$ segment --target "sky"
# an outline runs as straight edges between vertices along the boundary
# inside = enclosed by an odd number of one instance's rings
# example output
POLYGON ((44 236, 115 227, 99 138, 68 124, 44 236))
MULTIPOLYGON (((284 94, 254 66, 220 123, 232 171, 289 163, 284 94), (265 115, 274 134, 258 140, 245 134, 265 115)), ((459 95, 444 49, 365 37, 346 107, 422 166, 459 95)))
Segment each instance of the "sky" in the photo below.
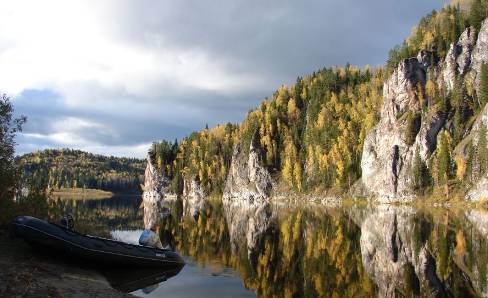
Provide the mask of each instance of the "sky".
POLYGON ((445 5, 449 0, 340 0, 280 1, 276 0, 194 1, 138 0, 30 1, 0 1, 0 92, 7 94, 13 102, 16 114, 27 116, 28 120, 21 135, 17 137, 17 155, 47 148, 74 148, 106 155, 144 157, 152 141, 180 139, 201 128, 229 122, 240 123, 247 113, 283 84, 293 84, 298 76, 303 76, 321 68, 345 64, 378 66, 385 63, 390 49, 404 40, 422 16, 445 5))

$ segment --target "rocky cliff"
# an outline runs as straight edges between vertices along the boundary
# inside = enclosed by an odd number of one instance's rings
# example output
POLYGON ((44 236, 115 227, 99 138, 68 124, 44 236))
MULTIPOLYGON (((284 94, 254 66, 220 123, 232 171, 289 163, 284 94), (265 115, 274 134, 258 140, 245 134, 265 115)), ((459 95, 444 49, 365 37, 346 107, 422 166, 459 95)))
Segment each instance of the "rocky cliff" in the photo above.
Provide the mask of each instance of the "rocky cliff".
POLYGON ((464 76, 470 69, 471 59, 472 52, 476 41, 476 33, 474 28, 468 27, 462 34, 459 40, 456 44, 451 44, 445 60, 443 65, 442 78, 447 90, 451 91, 454 87, 456 79, 458 75, 464 76))
POLYGON ((207 202, 207 197, 198 177, 193 175, 192 177, 184 180, 183 193, 183 206, 184 214, 192 217, 197 220, 200 213, 205 207, 207 202))
POLYGON ((366 137, 363 149, 363 154, 361 163, 362 173, 362 182, 372 195, 386 201, 401 198, 411 198, 414 194, 412 188, 411 169, 414 156, 418 152, 425 162, 436 148, 437 135, 444 123, 444 118, 441 112, 428 114, 423 113, 422 108, 427 104, 424 91, 426 80, 426 67, 416 58, 411 58, 402 61, 389 79, 385 82, 383 92, 384 102, 381 111, 380 121, 366 137), (407 139, 413 137, 413 142, 407 139))
POLYGON ((246 238, 248 252, 250 256, 255 250, 260 239, 260 235, 264 234, 269 226, 271 215, 271 209, 269 201, 269 197, 272 189, 272 182, 271 177, 268 171, 262 164, 260 143, 259 138, 259 134, 257 131, 253 137, 248 151, 245 149, 243 141, 236 145, 233 152, 231 165, 227 179, 223 196, 223 204, 232 245, 235 250, 239 243, 239 239, 246 238))
POLYGON ((164 189, 166 185, 166 180, 162 176, 158 174, 154 166, 152 164, 151 159, 148 155, 147 159, 147 163, 145 171, 144 187, 143 192, 144 218, 144 225, 145 229, 151 229, 155 227, 158 222, 160 218, 160 211, 164 204, 164 200, 165 194, 164 189))
POLYGON ((271 177, 267 169, 262 166, 261 150, 258 131, 256 131, 250 144, 249 151, 245 150, 243 142, 238 143, 235 147, 233 152, 232 159, 223 195, 223 200, 228 202, 233 201, 246 201, 251 204, 255 201, 265 201, 268 199, 272 189, 272 182, 271 177))
MULTIPOLYGON (((484 20, 476 41, 476 34, 474 29, 470 27, 463 32, 457 43, 451 45, 445 59, 436 65, 427 51, 421 51, 417 57, 403 60, 394 71, 390 78, 384 83, 383 92, 383 104, 380 115, 380 121, 366 137, 364 144, 361 164, 362 176, 360 184, 364 193, 377 198, 381 201, 386 201, 412 199, 415 195, 413 180, 413 168, 414 158, 418 154, 425 165, 429 165, 429 160, 437 148, 437 139, 439 132, 443 129, 452 129, 447 125, 448 117, 442 110, 430 105, 430 100, 425 91, 427 76, 433 81, 439 83, 439 89, 449 92, 453 89, 456 82, 472 81, 475 92, 479 90, 479 75, 482 63, 488 63, 488 21, 484 20)), ((480 123, 488 122, 488 111, 484 109, 472 130, 477 132, 480 123)))
POLYGON ((480 79, 481 67, 483 63, 488 63, 488 18, 482 24, 475 47, 472 54, 471 61, 472 76, 474 79, 475 88, 478 93, 479 91, 480 79))

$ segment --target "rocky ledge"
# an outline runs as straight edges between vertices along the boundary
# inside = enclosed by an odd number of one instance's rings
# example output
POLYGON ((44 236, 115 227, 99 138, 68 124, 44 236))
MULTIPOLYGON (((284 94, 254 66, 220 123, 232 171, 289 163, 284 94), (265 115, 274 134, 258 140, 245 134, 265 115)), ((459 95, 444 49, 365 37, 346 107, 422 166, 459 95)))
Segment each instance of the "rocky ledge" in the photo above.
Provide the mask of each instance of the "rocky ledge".
MULTIPOLYGON (((451 45, 445 60, 436 65, 432 63, 434 59, 428 51, 421 51, 417 57, 403 60, 394 71, 390 78, 384 83, 383 92, 384 101, 381 111, 379 123, 369 132, 365 139, 361 163, 362 177, 356 185, 353 195, 357 195, 377 198, 382 202, 388 202, 400 200, 408 200, 415 197, 415 186, 413 180, 414 163, 418 155, 423 165, 428 166, 429 160, 436 150, 438 134, 444 129, 449 130, 447 116, 441 109, 430 108, 430 100, 425 91, 427 77, 438 84, 440 89, 452 90, 457 79, 469 76, 468 81, 472 81, 474 90, 479 91, 481 65, 488 62, 488 20, 484 20, 476 42, 474 29, 470 27, 463 32, 458 42, 451 45)), ((482 181, 469 193, 468 198, 472 200, 479 200, 479 194, 485 195, 487 183, 482 181)), ((473 132, 479 130, 479 123, 486 124, 488 117, 488 111, 486 107, 473 126, 473 132)))

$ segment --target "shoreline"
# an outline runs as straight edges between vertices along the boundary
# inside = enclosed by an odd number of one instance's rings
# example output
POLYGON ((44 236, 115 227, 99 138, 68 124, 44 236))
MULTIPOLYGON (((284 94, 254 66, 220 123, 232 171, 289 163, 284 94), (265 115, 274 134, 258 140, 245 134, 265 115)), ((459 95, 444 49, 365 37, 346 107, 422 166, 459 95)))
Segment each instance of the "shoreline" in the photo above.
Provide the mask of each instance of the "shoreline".
POLYGON ((112 198, 115 194, 111 192, 98 189, 71 188, 62 188, 58 189, 53 189, 48 196, 65 198, 80 199, 86 199, 88 198, 99 199, 112 198))
POLYGON ((133 197, 141 196, 143 193, 130 192, 126 193, 112 192, 99 189, 94 189, 72 188, 62 188, 58 189, 52 189, 48 196, 53 198, 72 199, 76 200, 95 199, 107 199, 117 197, 130 197, 135 196, 133 197))

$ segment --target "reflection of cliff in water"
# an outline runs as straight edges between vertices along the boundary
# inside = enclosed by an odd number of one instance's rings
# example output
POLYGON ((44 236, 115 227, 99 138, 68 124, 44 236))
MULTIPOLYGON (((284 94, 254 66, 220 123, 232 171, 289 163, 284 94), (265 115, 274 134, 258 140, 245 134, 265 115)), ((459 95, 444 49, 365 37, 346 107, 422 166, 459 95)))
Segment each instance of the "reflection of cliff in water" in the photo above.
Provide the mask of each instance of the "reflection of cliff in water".
POLYGON ((381 297, 408 297, 414 295, 441 297, 470 297, 487 296, 487 244, 486 237, 481 236, 478 232, 465 224, 463 214, 457 215, 442 211, 438 214, 432 214, 419 212, 407 207, 390 207, 382 206, 375 209, 362 210, 359 217, 357 212, 353 212, 361 228, 360 246, 363 264, 368 274, 378 286, 381 297))
POLYGON ((249 257, 252 257, 252 261, 255 261, 256 252, 260 250, 261 240, 266 233, 270 233, 273 231, 269 231, 272 217, 272 207, 270 203, 266 202, 262 202, 249 205, 234 202, 232 203, 224 204, 225 217, 229 232, 231 246, 234 251, 241 249, 247 249, 247 253, 249 257))
POLYGON ((219 202, 214 201, 203 211, 197 221, 181 219, 175 209, 172 216, 163 222, 164 228, 171 234, 176 248, 184 254, 194 258, 197 262, 219 268, 232 267, 239 273, 246 287, 255 290, 259 296, 267 296, 289 294, 295 296, 337 296, 341 297, 362 296, 399 297, 422 296, 472 297, 487 296, 488 240, 473 221, 480 221, 480 213, 470 213, 472 224, 467 221, 468 215, 445 210, 433 212, 424 212, 405 207, 332 208, 320 207, 279 208, 270 204, 257 204, 251 206, 224 206, 219 202))

